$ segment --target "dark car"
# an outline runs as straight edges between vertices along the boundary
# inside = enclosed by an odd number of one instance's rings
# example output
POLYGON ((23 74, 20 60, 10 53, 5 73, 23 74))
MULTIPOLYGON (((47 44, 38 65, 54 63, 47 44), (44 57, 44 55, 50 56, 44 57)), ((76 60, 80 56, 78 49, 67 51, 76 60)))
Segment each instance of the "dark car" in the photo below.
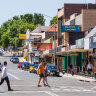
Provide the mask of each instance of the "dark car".
POLYGON ((48 62, 47 67, 48 75, 52 75, 59 76, 59 74, 58 69, 56 65, 50 64, 48 62))
POLYGON ((18 57, 14 57, 12 61, 14 63, 18 63, 19 61, 18 57))
POLYGON ((40 64, 35 64, 34 67, 34 71, 33 72, 37 74, 38 65, 40 64))
POLYGON ((4 55, 3 54, 2 50, 1 52, 0 50, 0 56, 4 55))
POLYGON ((22 70, 24 70, 29 69, 30 65, 30 63, 29 62, 26 62, 22 63, 22 70))
POLYGON ((14 57, 10 57, 10 61, 13 62, 13 58, 16 58, 14 57))
POLYGON ((1 70, 1 62, 0 64, 0 72, 1 70))

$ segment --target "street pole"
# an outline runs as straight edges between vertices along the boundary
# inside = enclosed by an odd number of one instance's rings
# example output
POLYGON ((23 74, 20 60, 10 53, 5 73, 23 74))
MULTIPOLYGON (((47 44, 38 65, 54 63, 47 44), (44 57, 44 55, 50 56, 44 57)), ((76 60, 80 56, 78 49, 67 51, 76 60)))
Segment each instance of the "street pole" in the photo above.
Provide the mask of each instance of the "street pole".
POLYGON ((67 46, 67 76, 68 74, 68 62, 69 64, 68 60, 69 50, 69 43, 67 46))
POLYGON ((56 41, 55 42, 56 37, 55 39, 56 29, 56 24, 53 25, 55 25, 54 29, 55 27, 54 36, 54 65, 56 65, 55 59, 56 57, 56 45, 55 47, 56 41))

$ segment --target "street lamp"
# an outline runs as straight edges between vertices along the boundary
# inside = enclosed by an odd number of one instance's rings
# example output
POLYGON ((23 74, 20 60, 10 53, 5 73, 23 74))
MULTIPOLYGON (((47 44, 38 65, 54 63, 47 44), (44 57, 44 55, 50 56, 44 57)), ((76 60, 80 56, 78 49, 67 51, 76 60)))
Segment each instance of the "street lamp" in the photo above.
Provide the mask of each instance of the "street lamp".
MULTIPOLYGON (((56 38, 55 39, 56 33, 56 23, 54 23, 55 27, 54 25, 54 66, 56 64, 55 60, 56 56, 56 44, 55 46, 56 42, 55 40, 56 38)), ((45 14, 41 14, 49 18, 53 19, 54 18, 45 14)))

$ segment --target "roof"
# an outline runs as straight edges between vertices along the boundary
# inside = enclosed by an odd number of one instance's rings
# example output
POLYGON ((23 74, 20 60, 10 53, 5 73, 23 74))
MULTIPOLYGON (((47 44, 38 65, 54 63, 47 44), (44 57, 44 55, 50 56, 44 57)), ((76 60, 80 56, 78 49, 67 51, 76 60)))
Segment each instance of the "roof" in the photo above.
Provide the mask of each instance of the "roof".
POLYGON ((47 29, 48 31, 49 26, 38 26, 37 28, 32 31, 32 33, 41 33, 46 31, 47 29))
POLYGON ((52 24, 54 25, 50 26, 46 32, 55 32, 55 29, 57 33, 58 28, 58 25, 56 24, 52 24), (55 28, 56 25, 56 29, 55 28))
POLYGON ((85 38, 88 38, 95 35, 96 33, 96 25, 89 33, 86 37, 85 35, 85 38))

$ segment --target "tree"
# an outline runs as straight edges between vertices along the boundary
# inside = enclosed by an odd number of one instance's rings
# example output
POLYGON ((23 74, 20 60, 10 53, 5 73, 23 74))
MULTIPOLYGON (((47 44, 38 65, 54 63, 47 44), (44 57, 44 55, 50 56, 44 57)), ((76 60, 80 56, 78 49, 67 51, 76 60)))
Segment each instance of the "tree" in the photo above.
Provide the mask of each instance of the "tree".
POLYGON ((3 33, 3 34, 1 38, 2 47, 6 48, 9 44, 9 37, 8 32, 7 32, 3 33))
POLYGON ((43 15, 35 13, 34 16, 34 22, 35 26, 37 24, 45 25, 45 20, 43 15))
POLYGON ((2 24, 2 26, 0 28, 0 45, 2 45, 4 47, 9 47, 7 46, 11 44, 13 46, 17 45, 17 47, 22 47, 22 40, 19 39, 19 34, 26 34, 27 29, 29 29, 31 31, 35 29, 38 24, 44 25, 45 24, 45 20, 43 15, 35 13, 34 15, 32 14, 26 14, 18 16, 14 16, 13 18, 2 24))
POLYGON ((54 16, 52 20, 50 20, 50 25, 55 24, 53 23, 57 24, 57 16, 55 16, 55 18, 54 16))
POLYGON ((14 20, 19 20, 19 17, 18 16, 14 16, 13 19, 14 20))

